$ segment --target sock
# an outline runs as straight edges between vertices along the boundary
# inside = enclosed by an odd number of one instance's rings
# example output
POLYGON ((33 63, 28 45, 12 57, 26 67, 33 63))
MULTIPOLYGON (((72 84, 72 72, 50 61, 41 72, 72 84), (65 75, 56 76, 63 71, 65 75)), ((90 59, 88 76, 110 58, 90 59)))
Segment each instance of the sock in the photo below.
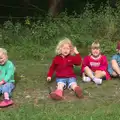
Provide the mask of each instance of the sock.
POLYGON ((91 78, 89 77, 83 77, 83 81, 86 82, 90 82, 91 80, 91 78))
POLYGON ((9 100, 10 98, 9 99, 9 95, 6 91, 4 94, 4 98, 5 100, 9 100))
POLYGON ((92 78, 92 80, 96 77, 93 75, 92 78))

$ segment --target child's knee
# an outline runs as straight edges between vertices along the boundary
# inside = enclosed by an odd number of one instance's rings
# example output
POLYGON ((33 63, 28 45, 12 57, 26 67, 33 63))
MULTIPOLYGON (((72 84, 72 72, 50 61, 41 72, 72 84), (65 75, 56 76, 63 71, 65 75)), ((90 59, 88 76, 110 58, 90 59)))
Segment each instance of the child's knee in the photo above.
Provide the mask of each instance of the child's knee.
POLYGON ((116 60, 112 60, 111 63, 112 65, 117 64, 118 64, 116 60))
POLYGON ((103 75, 101 76, 106 75, 106 72, 105 71, 97 70, 96 72, 95 70, 95 75, 103 75))
POLYGON ((57 83, 57 87, 58 89, 62 89, 67 85, 64 83, 57 83))
POLYGON ((118 74, 114 72, 113 71, 111 75, 114 77, 117 77, 118 75, 118 74))
POLYGON ((90 69, 87 65, 84 69, 84 71, 90 70, 90 69))
POLYGON ((70 88, 74 90, 77 85, 77 84, 78 83, 74 82, 70 84, 69 84, 68 88, 70 88))
POLYGON ((2 93, 8 92, 7 93, 11 94, 11 93, 14 88, 15 87, 13 83, 7 83, 3 85, 2 88, 2 93))

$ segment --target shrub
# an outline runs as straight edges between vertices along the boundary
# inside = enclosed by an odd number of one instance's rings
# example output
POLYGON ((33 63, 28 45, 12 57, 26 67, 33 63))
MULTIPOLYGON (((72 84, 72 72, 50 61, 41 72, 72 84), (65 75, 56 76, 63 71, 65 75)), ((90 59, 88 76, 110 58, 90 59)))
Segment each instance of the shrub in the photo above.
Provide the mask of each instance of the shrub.
POLYGON ((106 53, 110 53, 112 54, 115 50, 115 44, 118 39, 119 41, 120 35, 119 36, 120 29, 119 25, 120 21, 120 6, 115 10, 110 7, 108 6, 110 5, 106 5, 106 7, 101 6, 99 10, 98 11, 94 11, 93 6, 89 4, 87 4, 87 5, 84 12, 80 15, 76 15, 68 16, 66 12, 61 14, 55 18, 51 18, 47 16, 42 21, 40 20, 34 22, 30 22, 29 25, 25 24, 19 23, 18 22, 14 24, 10 21, 6 21, 1 28, 0 38, 1 46, 3 46, 7 47, 9 51, 13 54, 16 54, 17 58, 22 59, 34 58, 35 59, 41 59, 43 54, 46 53, 42 51, 47 51, 52 50, 53 46, 55 46, 58 41, 63 37, 67 37, 71 39, 75 45, 79 47, 80 48, 85 47, 91 44, 94 40, 98 39, 100 42, 102 46, 103 51, 106 53))

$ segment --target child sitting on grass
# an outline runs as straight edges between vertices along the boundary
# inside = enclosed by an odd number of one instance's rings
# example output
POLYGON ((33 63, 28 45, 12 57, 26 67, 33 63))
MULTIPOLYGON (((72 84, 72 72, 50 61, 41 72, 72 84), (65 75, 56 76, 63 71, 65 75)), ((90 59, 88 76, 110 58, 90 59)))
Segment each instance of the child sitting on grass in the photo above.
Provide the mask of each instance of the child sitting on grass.
POLYGON ((109 74, 113 77, 119 77, 120 79, 120 40, 117 44, 116 50, 117 52, 117 54, 113 55, 109 65, 108 66, 108 70, 109 74))
POLYGON ((82 90, 77 84, 76 80, 76 76, 74 72, 74 66, 72 65, 78 65, 78 67, 81 63, 81 57, 76 47, 73 47, 72 42, 67 38, 65 38, 65 39, 59 42, 56 48, 56 54, 57 54, 54 58, 52 63, 49 69, 49 71, 47 77, 47 81, 51 81, 51 78, 54 72, 56 73, 56 75, 57 89, 49 94, 52 99, 59 100, 63 98, 63 92, 64 86, 65 88, 68 84, 68 88, 71 88, 75 93, 77 97, 81 98, 82 96, 82 90), (73 55, 74 54, 76 55, 73 55))
POLYGON ((83 76, 83 81, 86 82, 94 81, 97 84, 102 84, 102 82, 103 78, 108 79, 106 80, 110 79, 109 73, 107 71, 108 66, 108 62, 106 56, 101 54, 100 46, 99 42, 93 42, 91 46, 91 54, 89 55, 84 58, 81 71, 83 76))
POLYGON ((3 94, 4 98, 4 100, 0 102, 0 107, 6 107, 13 104, 13 102, 11 98, 10 100, 11 93, 15 86, 14 85, 15 80, 14 79, 14 74, 15 68, 12 62, 8 60, 7 52, 4 48, 0 48, 0 93, 3 94))

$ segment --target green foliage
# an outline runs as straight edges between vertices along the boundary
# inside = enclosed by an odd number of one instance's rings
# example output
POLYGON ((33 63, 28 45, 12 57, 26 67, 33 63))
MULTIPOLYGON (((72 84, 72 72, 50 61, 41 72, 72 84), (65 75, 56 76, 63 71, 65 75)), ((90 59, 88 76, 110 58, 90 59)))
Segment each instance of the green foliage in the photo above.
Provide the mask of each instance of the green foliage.
POLYGON ((2 46, 11 46, 7 48, 10 50, 8 51, 15 51, 16 54, 19 59, 33 58, 37 59, 42 57, 44 52, 42 51, 47 51, 49 52, 57 43, 61 38, 66 37, 70 38, 73 42, 74 44, 80 48, 88 46, 95 40, 98 39, 100 42, 102 46, 103 52, 108 53, 108 52, 112 54, 115 50, 115 45, 117 40, 118 41, 120 37, 119 32, 120 34, 120 7, 118 4, 118 8, 115 10, 108 6, 107 4, 105 8, 101 5, 100 9, 98 11, 94 11, 93 6, 94 5, 88 4, 87 4, 85 9, 83 13, 81 15, 77 15, 75 12, 73 16, 68 16, 66 12, 61 14, 55 18, 51 18, 47 16, 43 21, 39 20, 35 22, 33 22, 29 19, 27 17, 24 24, 18 22, 14 24, 10 21, 6 21, 0 30, 0 41, 2 46))

